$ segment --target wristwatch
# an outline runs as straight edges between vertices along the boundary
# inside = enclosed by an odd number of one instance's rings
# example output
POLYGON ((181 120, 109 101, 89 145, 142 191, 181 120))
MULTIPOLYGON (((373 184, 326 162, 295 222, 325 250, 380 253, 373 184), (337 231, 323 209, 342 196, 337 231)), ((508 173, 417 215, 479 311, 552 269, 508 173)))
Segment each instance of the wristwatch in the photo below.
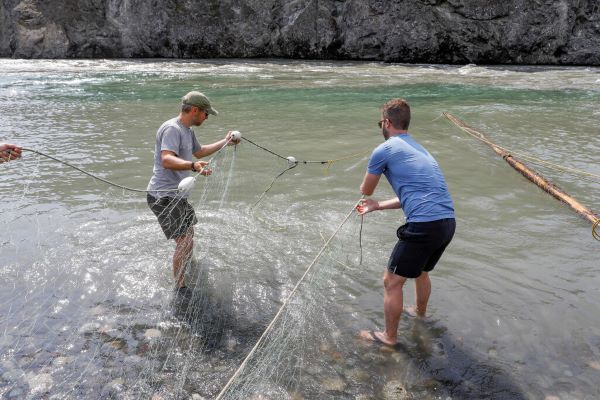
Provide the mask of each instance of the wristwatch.
POLYGON ((194 163, 192 160, 191 165, 191 170, 195 172, 197 172, 194 165, 194 163))

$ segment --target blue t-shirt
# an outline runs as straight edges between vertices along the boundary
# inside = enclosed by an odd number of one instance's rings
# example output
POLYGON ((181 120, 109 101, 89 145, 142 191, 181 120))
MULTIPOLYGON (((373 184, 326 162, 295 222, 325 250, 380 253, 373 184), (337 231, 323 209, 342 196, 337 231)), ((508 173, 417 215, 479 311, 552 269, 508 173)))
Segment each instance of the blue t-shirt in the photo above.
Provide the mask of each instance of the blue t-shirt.
POLYGON ((149 183, 147 189, 151 195, 157 198, 165 196, 172 196, 187 197, 188 193, 181 194, 176 191, 179 183, 190 174, 190 171, 165 169, 162 165, 161 156, 161 151, 166 150, 174 152, 180 158, 187 161, 192 161, 194 153, 200 150, 201 146, 197 140, 192 129, 187 127, 182 124, 178 117, 165 121, 157 131, 155 148, 153 174, 149 183), (173 189, 172 193, 165 191, 173 189))
POLYGON ((454 218, 454 208, 445 179, 435 159, 407 133, 391 137, 374 150, 368 164, 368 173, 376 175, 384 174, 388 180, 399 200, 408 222, 427 222, 447 218, 454 218))

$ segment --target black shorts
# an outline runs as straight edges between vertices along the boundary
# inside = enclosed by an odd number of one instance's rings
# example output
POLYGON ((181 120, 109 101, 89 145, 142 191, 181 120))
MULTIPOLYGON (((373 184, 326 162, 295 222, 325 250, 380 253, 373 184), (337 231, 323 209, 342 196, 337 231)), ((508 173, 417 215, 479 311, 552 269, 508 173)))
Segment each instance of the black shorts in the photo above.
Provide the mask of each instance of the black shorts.
POLYGON ((395 274, 408 278, 416 278, 420 276, 423 271, 430 272, 439 260, 447 246, 452 239, 455 231, 456 223, 454 218, 449 218, 428 222, 418 222, 408 223, 398 228, 397 233, 399 241, 395 246, 388 262, 388 271, 395 274))
POLYGON ((162 197, 158 199, 148 194, 147 201, 150 208, 156 216, 161 227, 167 239, 173 239, 179 237, 188 235, 189 228, 198 222, 193 208, 185 198, 162 197))

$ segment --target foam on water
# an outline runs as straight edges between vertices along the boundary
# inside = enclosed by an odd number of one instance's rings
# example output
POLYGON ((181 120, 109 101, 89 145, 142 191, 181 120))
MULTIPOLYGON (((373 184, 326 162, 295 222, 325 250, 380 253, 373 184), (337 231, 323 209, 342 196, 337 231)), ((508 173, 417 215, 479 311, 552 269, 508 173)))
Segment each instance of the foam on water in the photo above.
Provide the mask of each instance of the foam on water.
POLYGON ((326 80, 316 81, 311 84, 326 82, 330 85, 347 86, 347 79, 354 78, 353 85, 359 85, 364 81, 372 85, 377 82, 388 85, 428 83, 469 84, 480 85, 493 84, 499 87, 544 90, 591 90, 598 81, 599 68, 589 67, 483 66, 471 64, 464 66, 438 66, 348 62, 336 64, 325 62, 308 63, 300 61, 245 61, 185 60, 181 61, 163 60, 131 61, 115 60, 2 60, 3 71, 9 76, 28 72, 38 76, 41 72, 46 79, 52 73, 83 75, 80 79, 59 80, 54 83, 76 86, 83 83, 101 83, 103 78, 87 77, 92 74, 110 74, 111 80, 123 75, 136 74, 143 79, 159 76, 172 78, 188 74, 203 75, 210 77, 253 78, 274 80, 279 83, 279 78, 304 76, 303 84, 309 86, 313 77, 328 76, 326 80))

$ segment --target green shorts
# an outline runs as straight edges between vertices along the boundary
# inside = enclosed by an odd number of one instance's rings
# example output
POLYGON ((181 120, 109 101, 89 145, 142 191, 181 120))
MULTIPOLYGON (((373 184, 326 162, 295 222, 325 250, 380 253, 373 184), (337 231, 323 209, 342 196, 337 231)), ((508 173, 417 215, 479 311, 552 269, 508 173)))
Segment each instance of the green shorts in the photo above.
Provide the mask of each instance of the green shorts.
POLYGON ((148 194, 147 201, 150 208, 156 216, 161 227, 167 239, 172 239, 188 235, 190 228, 198 222, 193 208, 185 198, 162 197, 158 199, 148 194))

